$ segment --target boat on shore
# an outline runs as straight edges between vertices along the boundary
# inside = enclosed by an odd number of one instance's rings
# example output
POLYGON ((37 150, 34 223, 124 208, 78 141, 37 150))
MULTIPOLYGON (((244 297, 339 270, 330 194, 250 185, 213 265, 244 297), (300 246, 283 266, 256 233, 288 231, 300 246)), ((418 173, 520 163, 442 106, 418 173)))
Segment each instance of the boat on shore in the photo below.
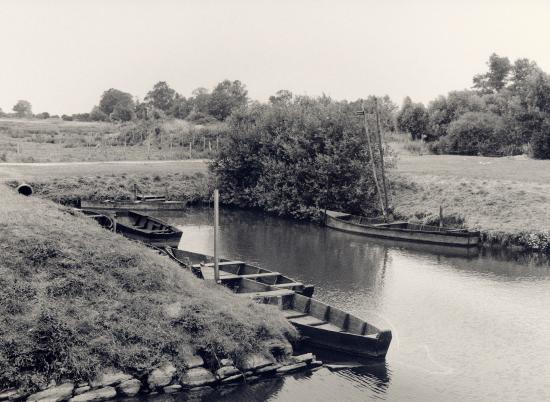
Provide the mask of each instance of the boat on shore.
MULTIPOLYGON (((284 316, 300 333, 302 343, 350 355, 366 358, 385 358, 392 339, 392 334, 390 330, 381 330, 367 322, 341 310, 289 289, 283 289, 251 279, 242 277, 234 280, 221 282, 240 296, 251 298, 262 303, 276 305, 284 316)), ((203 264, 198 267, 202 271, 204 279, 211 278, 211 268, 203 264)))
POLYGON ((118 211, 111 216, 115 223, 116 232, 121 234, 131 239, 140 241, 153 246, 161 247, 172 246, 177 247, 180 241, 182 234, 180 230, 159 219, 133 211, 118 211))
POLYGON ((370 218, 332 211, 327 210, 324 214, 324 224, 328 227, 346 232, 368 236, 384 238, 402 241, 418 242, 442 245, 464 247, 477 247, 480 243, 480 232, 466 230, 410 223, 405 221, 399 221, 387 223, 380 218, 370 218))
MULTIPOLYGON (((306 284, 284 275, 278 272, 274 272, 267 269, 248 264, 241 261, 233 261, 221 258, 219 262, 220 281, 225 284, 231 287, 241 279, 248 279, 255 282, 273 287, 275 289, 284 289, 293 291, 308 297, 312 297, 314 290, 314 286, 306 284)), ((173 247, 166 247, 165 249, 169 256, 178 262, 179 264, 191 269, 196 275, 204 279, 214 279, 214 270, 213 257, 201 254, 178 249, 173 247)))

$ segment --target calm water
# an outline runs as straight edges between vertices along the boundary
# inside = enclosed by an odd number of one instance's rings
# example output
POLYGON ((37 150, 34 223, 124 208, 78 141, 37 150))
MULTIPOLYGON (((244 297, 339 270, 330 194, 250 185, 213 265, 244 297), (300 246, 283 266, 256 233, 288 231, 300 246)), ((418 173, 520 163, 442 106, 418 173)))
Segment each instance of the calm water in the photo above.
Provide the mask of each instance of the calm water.
MULTIPOLYGON (((550 267, 527 258, 468 254, 459 250, 415 245, 406 247, 392 243, 339 232, 314 225, 297 223, 252 212, 222 210, 220 240, 222 256, 244 260, 316 285, 315 297, 352 313, 382 328, 391 328, 393 340, 385 362, 333 372, 323 369, 313 373, 291 376, 202 396, 196 395, 192 400, 260 401, 334 401, 395 400, 498 401, 508 400, 537 401, 550 400, 550 267)), ((179 248, 209 254, 213 254, 213 232, 211 210, 195 210, 179 216, 163 217, 185 231, 179 248)))

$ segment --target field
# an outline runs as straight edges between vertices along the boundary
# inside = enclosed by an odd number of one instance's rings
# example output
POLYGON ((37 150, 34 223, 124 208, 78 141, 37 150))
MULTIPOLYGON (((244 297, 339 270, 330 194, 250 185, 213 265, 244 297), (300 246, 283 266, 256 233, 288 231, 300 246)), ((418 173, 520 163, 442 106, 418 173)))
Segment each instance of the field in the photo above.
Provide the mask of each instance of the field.
POLYGON ((168 120, 148 125, 137 123, 116 124, 112 123, 64 121, 60 119, 33 120, 13 119, 0 119, 0 162, 62 162, 140 160, 180 160, 212 157, 217 145, 217 134, 224 128, 219 124, 204 126, 195 125, 181 120, 168 120), (191 153, 189 147, 192 142, 191 153), (157 126, 159 131, 155 132, 157 126))

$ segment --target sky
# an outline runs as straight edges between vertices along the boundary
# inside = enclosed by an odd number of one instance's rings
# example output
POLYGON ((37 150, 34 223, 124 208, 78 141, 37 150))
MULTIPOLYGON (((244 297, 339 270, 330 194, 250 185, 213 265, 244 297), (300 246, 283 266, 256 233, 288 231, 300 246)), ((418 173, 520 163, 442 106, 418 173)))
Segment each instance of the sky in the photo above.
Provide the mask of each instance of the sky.
POLYGON ((0 0, 0 107, 7 113, 20 98, 31 102, 35 113, 46 111, 55 114, 89 112, 104 91, 112 87, 128 92, 142 99, 157 81, 164 81, 187 98, 196 87, 212 88, 223 79, 239 80, 247 86, 250 98, 263 101, 280 89, 287 89, 296 94, 319 95, 326 94, 336 99, 356 99, 370 95, 388 95, 399 105, 407 94, 415 101, 427 102, 439 95, 454 90, 471 87, 473 74, 485 72, 487 59, 493 51, 512 60, 525 57, 535 61, 545 72, 550 72, 550 0, 336 0, 332 1, 286 0, 201 0, 148 0, 49 0, 0 0))

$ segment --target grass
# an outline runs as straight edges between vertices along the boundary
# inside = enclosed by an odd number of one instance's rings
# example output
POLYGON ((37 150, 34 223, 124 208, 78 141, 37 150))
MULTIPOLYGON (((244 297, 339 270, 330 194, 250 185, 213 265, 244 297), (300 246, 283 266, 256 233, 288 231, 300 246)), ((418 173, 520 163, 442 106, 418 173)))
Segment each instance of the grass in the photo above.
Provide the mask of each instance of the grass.
POLYGON ((223 123, 210 124, 206 126, 195 125, 186 121, 171 119, 148 124, 133 122, 119 124, 100 122, 87 122, 65 121, 58 119, 35 120, 15 119, 0 119, 0 162, 63 162, 135 160, 174 160, 204 158, 212 157, 216 151, 217 139, 224 131, 223 123), (189 151, 189 142, 193 143, 191 153, 189 151), (160 130, 157 134, 154 130, 157 126, 160 130))
MULTIPOLYGON (((137 185, 140 192, 150 194, 157 194, 166 195, 168 200, 184 200, 191 204, 210 200, 213 189, 213 182, 211 178, 200 172, 193 175, 176 172, 171 173, 155 174, 135 174, 83 176, 75 176, 46 179, 26 180, 32 186, 36 196, 64 204, 74 204, 78 199, 85 200, 127 200, 132 199, 134 186, 137 185)), ((7 182, 13 187, 19 185, 19 181, 7 182)))
POLYGON ((164 361, 172 361, 181 368, 182 355, 198 350, 206 356, 230 356, 237 359, 249 351, 261 351, 264 340, 281 339, 294 336, 295 332, 273 307, 257 304, 234 296, 227 290, 201 281, 166 258, 141 245, 114 234, 54 203, 34 197, 23 197, 4 186, 0 185, 0 286, 0 389, 14 387, 32 390, 58 379, 88 380, 104 368, 116 368, 138 375, 164 361))

